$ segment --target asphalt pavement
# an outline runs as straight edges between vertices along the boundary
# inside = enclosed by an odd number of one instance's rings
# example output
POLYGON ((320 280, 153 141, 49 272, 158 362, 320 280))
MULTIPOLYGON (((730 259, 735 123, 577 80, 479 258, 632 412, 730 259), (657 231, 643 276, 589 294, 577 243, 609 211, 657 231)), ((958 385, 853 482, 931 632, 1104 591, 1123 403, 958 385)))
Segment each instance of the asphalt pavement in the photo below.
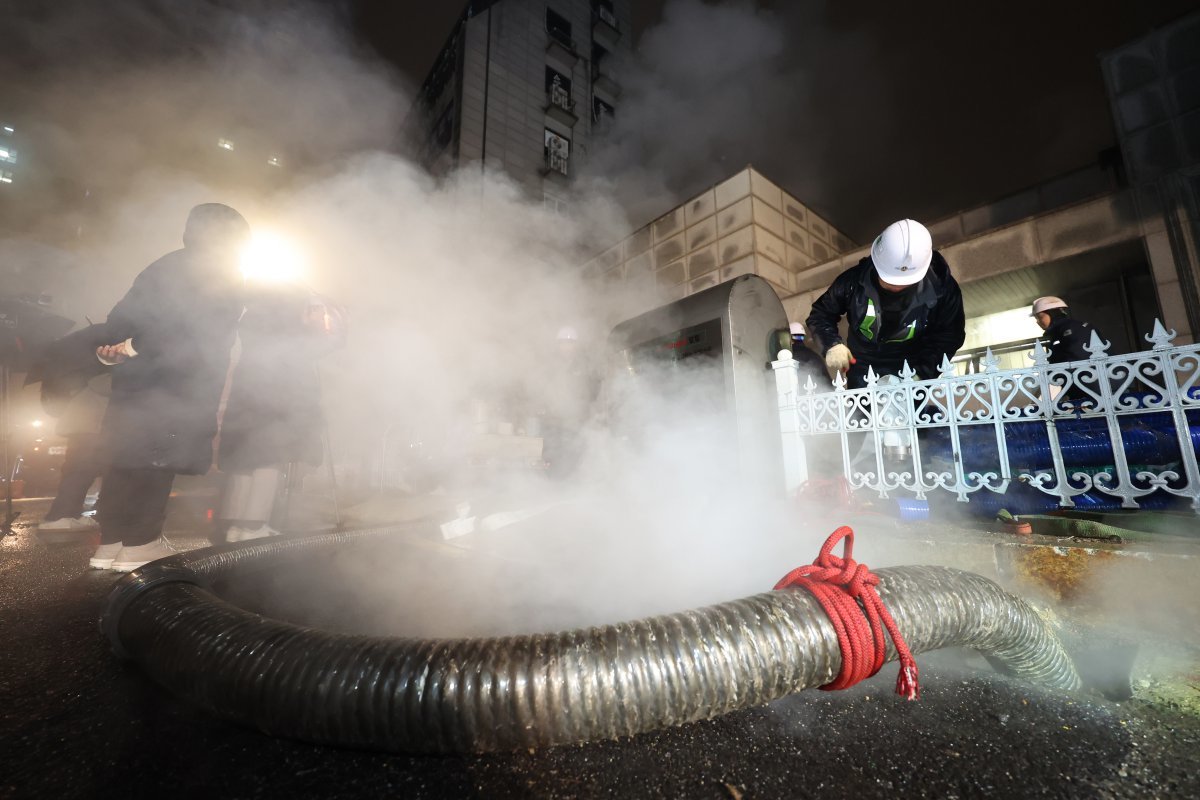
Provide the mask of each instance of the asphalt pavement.
MULTIPOLYGON (((32 526, 45 504, 26 500, 15 534, 0 539, 0 796, 13 798, 136 797, 233 797, 578 798, 1105 797, 1200 797, 1200 720, 1186 709, 1138 699, 1119 704, 1084 695, 1057 695, 973 667, 980 661, 955 653, 921 656, 923 696, 911 704, 891 693, 896 666, 846 692, 805 692, 760 708, 629 739, 506 754, 427 757, 350 751, 273 738, 219 721, 183 703, 113 656, 96 628, 101 602, 117 576, 87 569, 88 543, 48 545, 39 540, 32 526)), ((184 549, 206 545, 192 512, 176 511, 167 534, 184 549)))

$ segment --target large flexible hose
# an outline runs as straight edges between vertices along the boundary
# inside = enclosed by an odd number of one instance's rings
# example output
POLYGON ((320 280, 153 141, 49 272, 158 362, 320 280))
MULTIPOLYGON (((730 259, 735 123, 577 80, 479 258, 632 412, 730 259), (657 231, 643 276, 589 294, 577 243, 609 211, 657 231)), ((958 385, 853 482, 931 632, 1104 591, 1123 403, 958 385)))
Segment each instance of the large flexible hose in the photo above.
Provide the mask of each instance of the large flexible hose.
MULTIPOLYGON (((842 660, 833 626, 814 599, 804 591, 773 591, 705 608, 629 622, 561 633, 473 639, 409 639, 340 634, 265 618, 222 601, 204 586, 240 571, 387 534, 385 528, 200 551, 156 562, 125 577, 111 591, 101 625, 118 653, 133 659, 158 682, 208 711, 274 735, 345 746, 409 752, 493 751, 618 737, 716 716, 831 682, 842 660)), ((1058 689, 1076 689, 1080 682, 1066 651, 1031 606, 980 576, 946 567, 881 568, 879 592, 914 653, 954 645, 974 647, 1007 672, 1058 689)))

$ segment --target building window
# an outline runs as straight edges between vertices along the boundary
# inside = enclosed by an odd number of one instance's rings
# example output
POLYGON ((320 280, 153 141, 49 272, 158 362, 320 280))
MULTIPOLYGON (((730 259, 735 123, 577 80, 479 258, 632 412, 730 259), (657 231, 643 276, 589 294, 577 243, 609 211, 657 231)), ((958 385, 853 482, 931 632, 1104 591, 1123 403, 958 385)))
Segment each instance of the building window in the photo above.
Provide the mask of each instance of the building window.
POLYGON ((16 149, 0 144, 0 162, 15 164, 17 160, 17 153, 16 149))
POLYGON ((591 72, 591 77, 594 82, 599 77, 602 71, 602 64, 609 54, 609 50, 594 42, 592 43, 591 72))
POLYGON ((595 17, 609 25, 614 29, 618 29, 618 25, 612 1, 610 0, 592 0, 592 7, 595 17))
POLYGON ((439 154, 450 144, 453 137, 453 132, 455 116, 455 105, 451 101, 439 116, 432 127, 428 155, 433 156, 439 154))
POLYGON ((0 183, 11 184, 13 181, 13 173, 8 171, 0 171, 0 183))
POLYGON ((544 209, 554 214, 563 215, 567 213, 568 204, 566 200, 550 193, 544 193, 544 209))
POLYGON ((573 111, 574 104, 571 95, 571 79, 551 67, 547 66, 545 70, 545 88, 550 103, 569 112, 573 111))
POLYGON ((593 97, 593 121, 598 124, 602 124, 613 117, 615 110, 612 105, 597 97, 593 97))
POLYGON ((571 25, 569 21, 561 15, 551 9, 547 8, 546 17, 546 24, 547 30, 551 38, 568 48, 573 50, 574 45, 571 36, 571 25))
POLYGON ((548 129, 545 129, 544 150, 546 163, 546 167, 551 171, 557 172, 565 176, 569 174, 570 140, 548 129))
POLYGON ((422 88, 422 98, 426 108, 433 108, 442 96, 456 72, 458 62, 457 41, 454 37, 440 53, 422 88))

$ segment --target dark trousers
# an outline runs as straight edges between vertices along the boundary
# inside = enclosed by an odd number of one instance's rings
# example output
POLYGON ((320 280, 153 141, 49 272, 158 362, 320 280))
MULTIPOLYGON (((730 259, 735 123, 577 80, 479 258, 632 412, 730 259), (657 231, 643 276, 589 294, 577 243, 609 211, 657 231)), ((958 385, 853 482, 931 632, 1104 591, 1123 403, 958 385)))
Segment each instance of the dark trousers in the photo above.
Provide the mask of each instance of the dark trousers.
POLYGON ((103 473, 105 466, 105 459, 98 434, 83 433, 67 436, 67 450, 56 495, 44 521, 79 517, 82 513, 87 493, 93 481, 103 473))
POLYGON ((174 472, 157 469, 135 469, 111 467, 104 475, 97 511, 102 534, 101 544, 120 543, 128 547, 147 544, 160 537, 164 523, 167 504, 175 476, 174 472))

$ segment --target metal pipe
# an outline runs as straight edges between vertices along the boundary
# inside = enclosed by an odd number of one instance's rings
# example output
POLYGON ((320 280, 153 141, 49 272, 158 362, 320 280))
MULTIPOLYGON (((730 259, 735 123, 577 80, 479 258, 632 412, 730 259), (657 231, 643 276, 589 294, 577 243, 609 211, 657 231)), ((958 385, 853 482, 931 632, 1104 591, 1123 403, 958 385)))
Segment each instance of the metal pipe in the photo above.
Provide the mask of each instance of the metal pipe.
MULTIPOLYGON (((772 591, 701 609, 569 632, 471 639, 415 639, 338 634, 269 619, 228 604, 205 586, 243 571, 274 569, 290 557, 306 557, 397 532, 382 529, 207 549, 156 562, 123 578, 110 593, 101 626, 119 654, 134 660, 161 685, 212 713, 270 734, 326 744, 404 752, 484 752, 607 739, 710 718, 829 683, 840 669, 841 657, 834 628, 815 600, 805 591, 772 591)), ((1061 691, 1077 689, 1080 681, 1063 646, 1031 606, 981 576, 943 567, 881 568, 879 591, 914 653, 955 645, 975 648, 1010 673, 1061 691)))

